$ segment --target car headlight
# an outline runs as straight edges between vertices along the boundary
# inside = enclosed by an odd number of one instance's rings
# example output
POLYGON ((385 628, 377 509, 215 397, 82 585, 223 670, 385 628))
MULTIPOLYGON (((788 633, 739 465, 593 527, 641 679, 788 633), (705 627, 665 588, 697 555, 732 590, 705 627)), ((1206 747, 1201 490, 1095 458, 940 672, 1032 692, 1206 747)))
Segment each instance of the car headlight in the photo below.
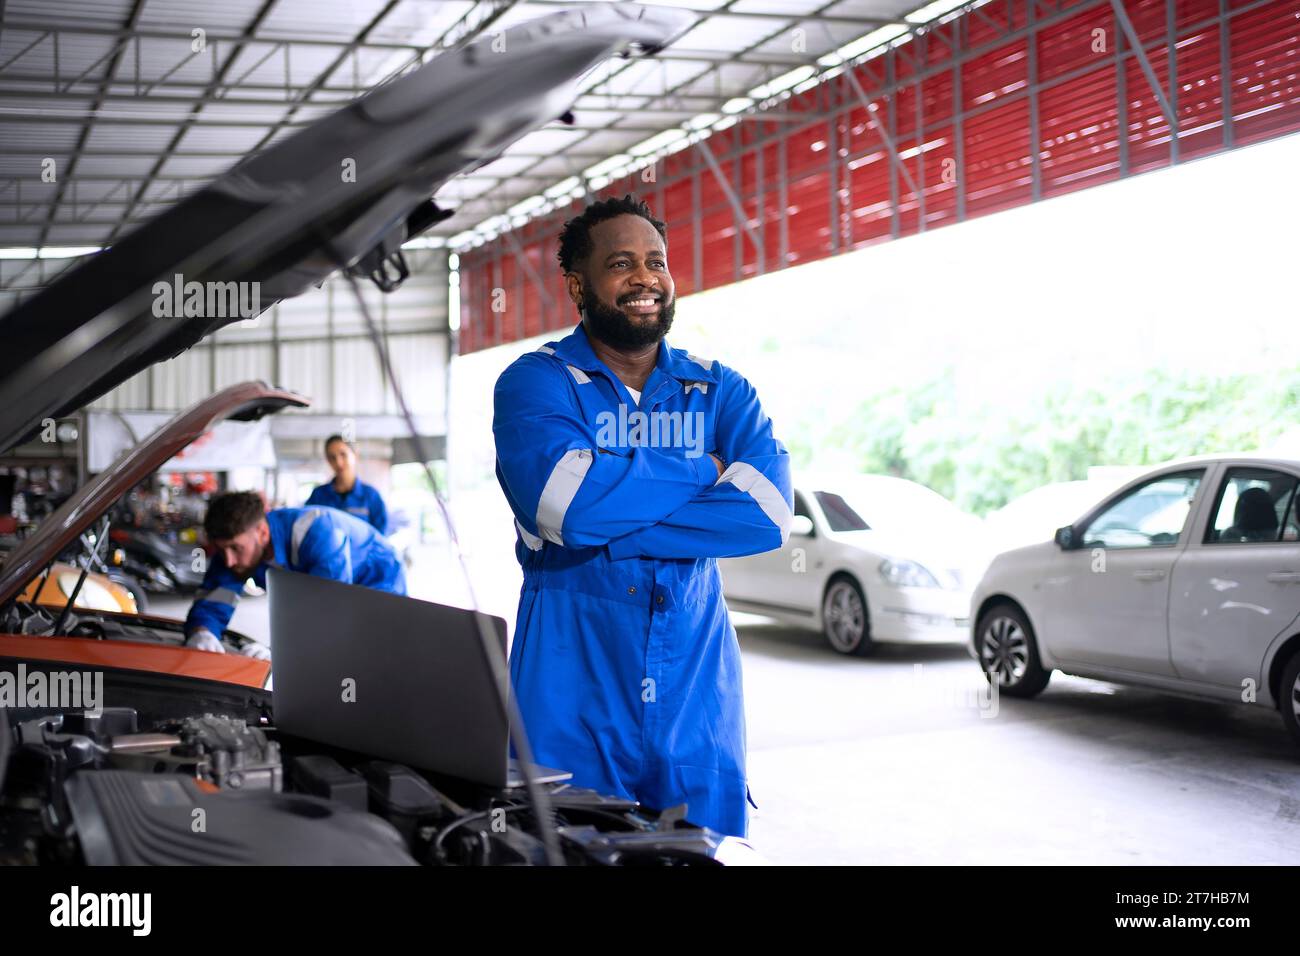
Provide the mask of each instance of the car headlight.
MULTIPOLYGON (((110 591, 94 579, 88 577, 84 582, 76 600, 76 606, 83 609, 114 612, 123 610, 110 591)), ((63 572, 57 576, 58 587, 65 598, 71 596, 81 575, 76 572, 63 572)))
POLYGON ((884 580, 889 584, 896 587, 927 587, 938 588, 940 585, 935 575, 920 563, 907 560, 894 560, 886 559, 879 565, 879 572, 884 580))

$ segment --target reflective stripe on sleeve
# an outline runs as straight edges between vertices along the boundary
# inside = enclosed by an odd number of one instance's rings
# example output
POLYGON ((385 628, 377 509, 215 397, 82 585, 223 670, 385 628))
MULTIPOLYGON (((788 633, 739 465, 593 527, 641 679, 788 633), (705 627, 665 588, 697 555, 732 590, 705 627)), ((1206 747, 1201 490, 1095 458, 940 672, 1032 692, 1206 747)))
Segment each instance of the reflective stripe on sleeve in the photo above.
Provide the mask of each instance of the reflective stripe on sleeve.
POLYGON ((195 595, 195 600, 206 600, 233 606, 237 604, 240 596, 230 588, 220 587, 207 591, 200 590, 195 595))
POLYGON ((782 494, 768 478, 748 463, 740 461, 731 464, 718 479, 717 484, 729 481, 740 490, 750 495, 764 513, 780 531, 782 546, 787 541, 792 520, 792 513, 782 494))
POLYGON ((515 525, 520 536, 527 548, 534 551, 541 550, 544 546, 545 541, 541 538, 528 532, 516 518, 515 525))
POLYGON ((561 458, 550 474, 539 499, 536 520, 541 537, 558 545, 564 545, 561 533, 566 513, 593 461, 593 452, 589 449, 571 449, 561 458))
POLYGON ((313 509, 295 520, 291 530, 290 559, 291 563, 296 565, 299 561, 299 549, 302 542, 316 518, 322 513, 318 510, 313 509))

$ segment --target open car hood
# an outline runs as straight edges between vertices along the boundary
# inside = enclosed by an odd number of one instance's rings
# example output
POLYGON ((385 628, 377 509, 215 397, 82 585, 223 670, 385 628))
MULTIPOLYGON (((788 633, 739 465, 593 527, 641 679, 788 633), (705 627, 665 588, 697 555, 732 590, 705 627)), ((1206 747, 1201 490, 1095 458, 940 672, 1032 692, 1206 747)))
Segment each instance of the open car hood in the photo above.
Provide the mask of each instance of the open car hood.
POLYGON ((305 397, 258 382, 247 382, 226 388, 181 413, 83 486, 41 523, 37 530, 9 555, 0 571, 0 604, 8 602, 38 573, 96 521, 129 490, 221 421, 228 419, 251 421, 289 406, 306 407, 310 401, 305 397))
POLYGON ((106 250, 87 259, 0 319, 5 354, 0 363, 0 451, 8 450, 39 429, 42 419, 61 416, 85 405, 152 364, 169 359, 216 330, 317 285, 342 267, 373 275, 399 244, 449 215, 431 199, 448 180, 492 160, 520 137, 565 114, 578 95, 580 77, 613 55, 658 50, 695 22, 689 11, 604 2, 532 20, 444 54, 247 159, 106 250), (181 316, 160 315, 183 303, 181 316))

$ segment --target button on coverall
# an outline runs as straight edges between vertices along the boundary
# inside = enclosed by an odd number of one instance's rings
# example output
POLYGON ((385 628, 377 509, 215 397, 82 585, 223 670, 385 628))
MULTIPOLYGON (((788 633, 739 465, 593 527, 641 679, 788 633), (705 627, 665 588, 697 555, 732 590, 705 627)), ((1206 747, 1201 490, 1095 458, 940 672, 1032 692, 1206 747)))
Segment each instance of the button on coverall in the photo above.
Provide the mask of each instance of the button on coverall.
MULTIPOLYGON (((266 514, 277 566, 339 581, 405 595, 406 585, 402 561, 390 544, 364 520, 328 507, 274 509, 266 514)), ((219 638, 229 623, 244 585, 244 578, 227 568, 219 553, 211 562, 185 622, 186 634, 202 626, 219 638)), ((259 587, 266 588, 266 563, 262 563, 249 575, 259 587)))
POLYGON ((731 369, 662 344, 638 407, 616 376, 596 357, 580 324, 572 334, 517 359, 496 382, 494 420, 498 477, 516 519, 516 552, 525 576, 509 663, 512 683, 537 762, 574 772, 574 783, 662 809, 686 803, 686 820, 731 835, 748 835, 745 731, 739 646, 724 603, 716 559, 765 552, 785 545, 793 506, 788 458, 748 381, 731 369), (668 414, 635 424, 634 412, 668 414), (710 450, 727 465, 720 478, 710 450))

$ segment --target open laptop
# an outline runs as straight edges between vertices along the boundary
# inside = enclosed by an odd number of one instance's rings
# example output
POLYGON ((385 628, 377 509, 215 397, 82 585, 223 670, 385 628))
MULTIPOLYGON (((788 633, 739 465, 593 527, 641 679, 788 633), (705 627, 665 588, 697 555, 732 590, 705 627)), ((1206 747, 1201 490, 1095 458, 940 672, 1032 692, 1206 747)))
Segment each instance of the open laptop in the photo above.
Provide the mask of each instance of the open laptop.
MULTIPOLYGON (((485 620, 500 652, 497 661, 505 660, 506 623, 500 618, 272 567, 268 572, 275 724, 286 733, 495 787, 518 787, 525 783, 515 761, 509 758, 508 723, 500 695, 508 690, 508 674, 489 657, 478 618, 485 620)), ((534 778, 543 783, 570 779, 571 773, 535 766, 534 778)))

